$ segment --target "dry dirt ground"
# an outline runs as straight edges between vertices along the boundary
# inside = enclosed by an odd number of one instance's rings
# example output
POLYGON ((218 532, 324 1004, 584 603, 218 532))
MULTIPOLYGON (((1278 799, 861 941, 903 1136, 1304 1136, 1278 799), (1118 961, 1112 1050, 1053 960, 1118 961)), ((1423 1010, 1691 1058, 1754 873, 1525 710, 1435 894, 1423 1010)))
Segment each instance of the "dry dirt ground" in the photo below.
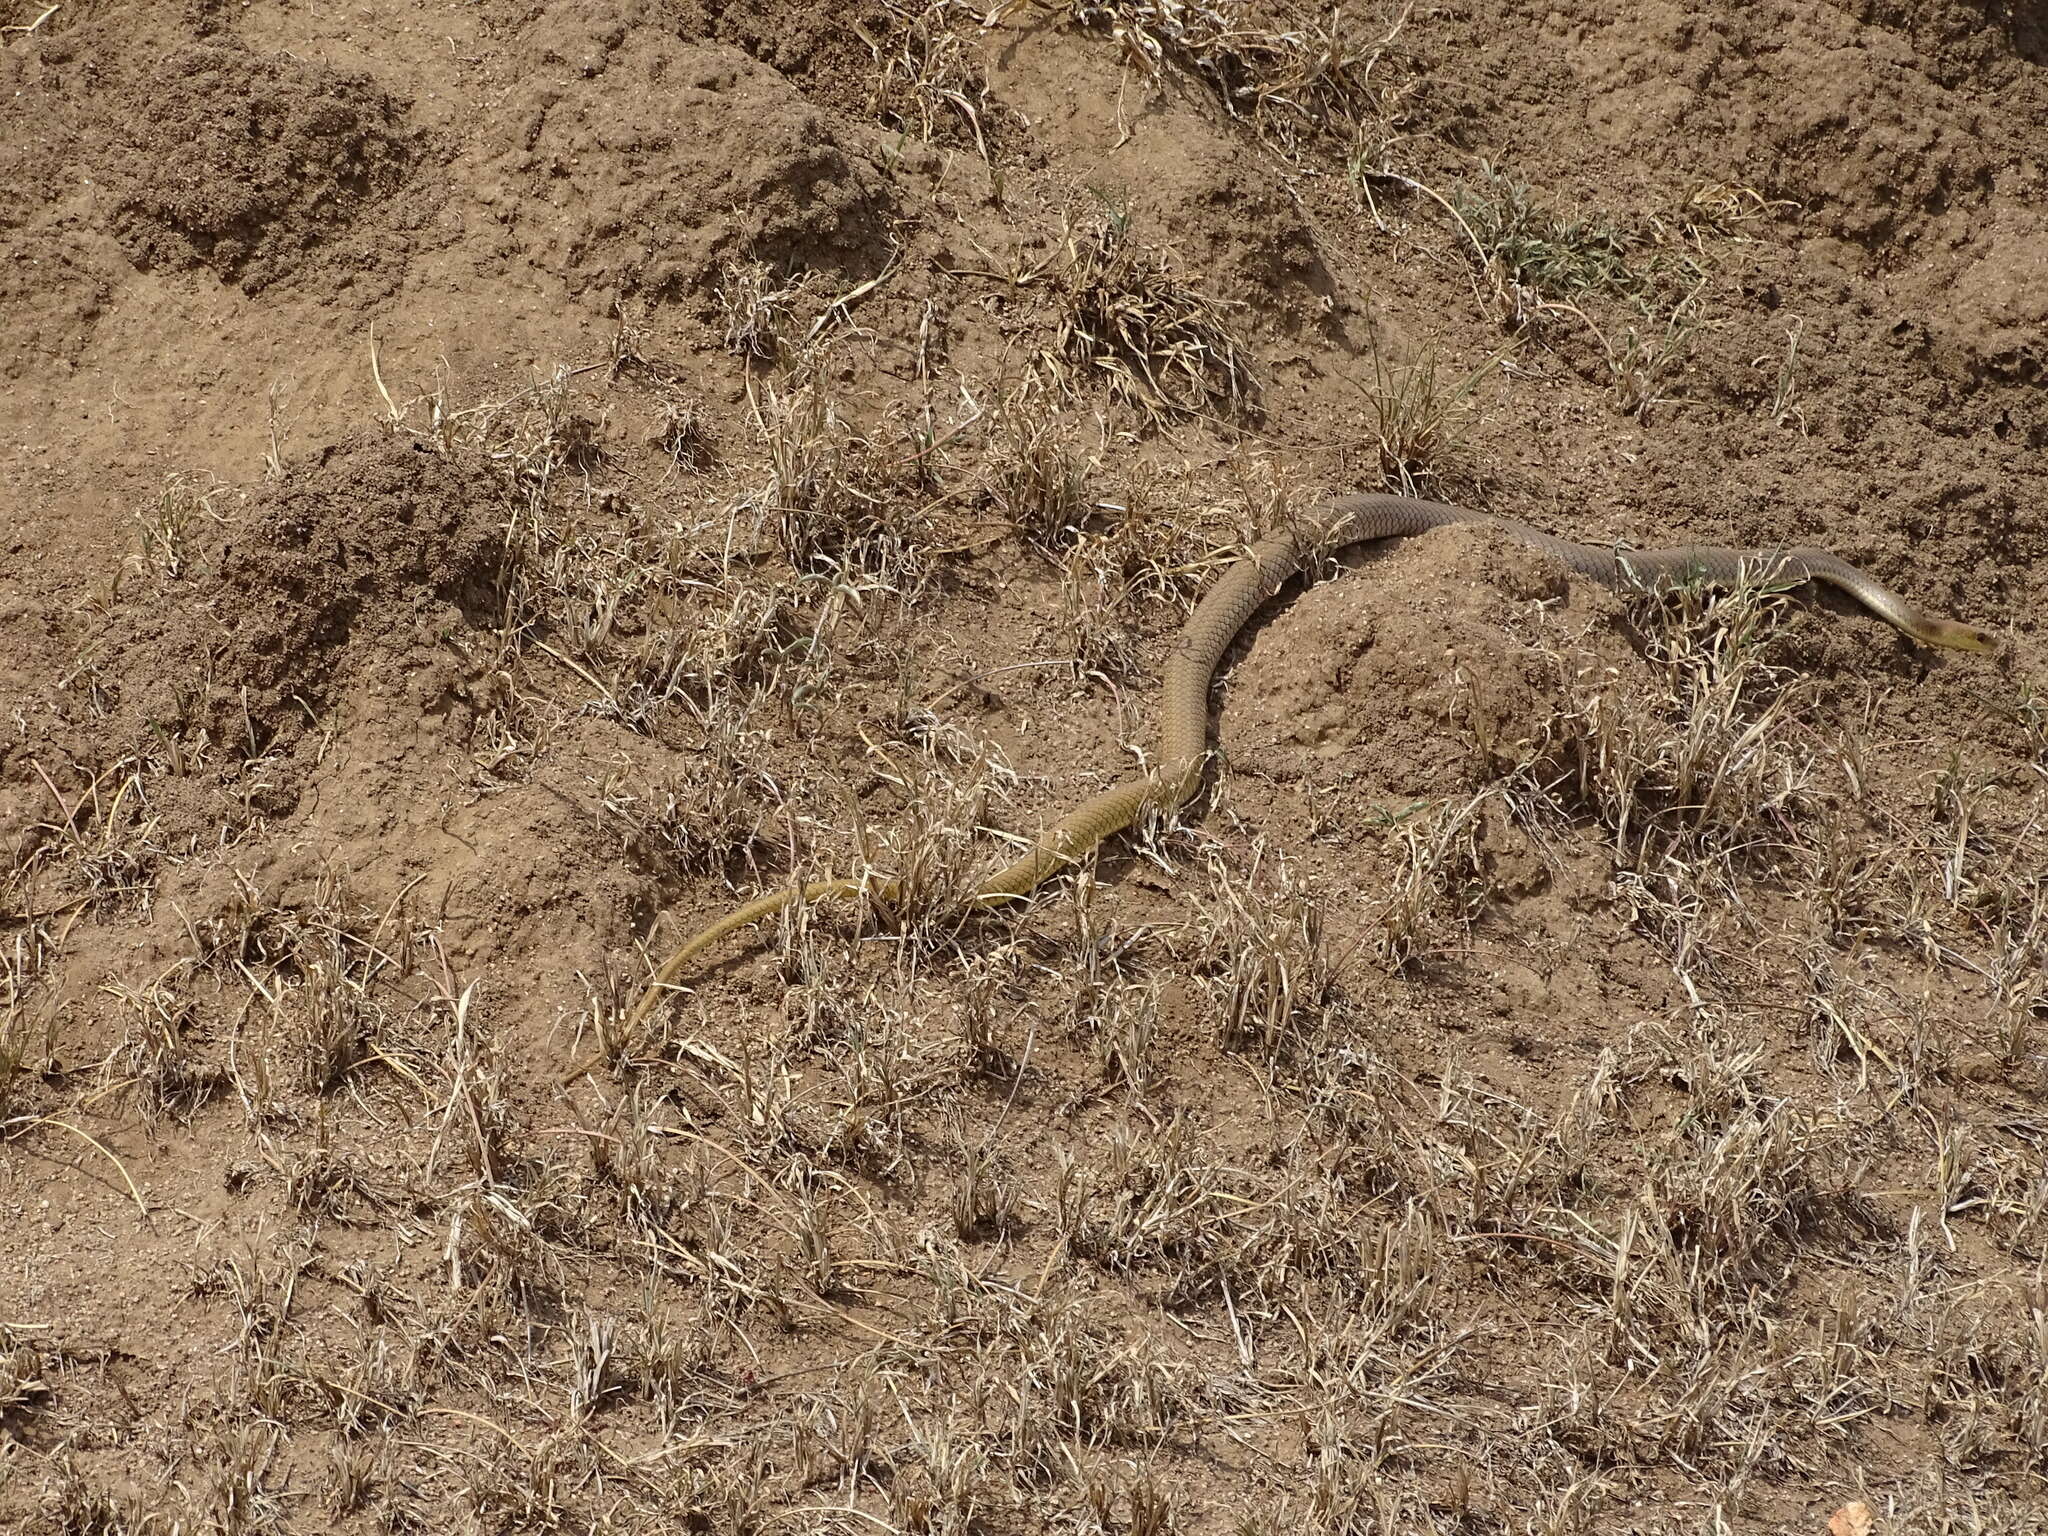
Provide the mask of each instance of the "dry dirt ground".
POLYGON ((2048 1495, 2048 699, 2039 611, 2048 594, 2048 24, 2032 0, 1479 0, 1328 10, 1255 0, 849 0, 0 1, 0 1528, 24 1532, 1812 1532, 1952 1533, 2042 1531, 2048 1495), (960 889, 1048 816, 1147 760, 1157 671, 1192 599, 1248 539, 1334 488, 1415 487, 1594 542, 1828 545, 1932 608, 1996 627, 2001 655, 1925 654, 1852 606, 1799 593, 1609 594, 1470 528, 1350 556, 1255 623, 1216 691, 1220 757, 1202 800, 1014 912, 961 917, 960 889), (644 1030, 625 1016, 659 958, 733 903, 806 877, 904 874, 902 900, 814 906, 721 947, 644 1030))

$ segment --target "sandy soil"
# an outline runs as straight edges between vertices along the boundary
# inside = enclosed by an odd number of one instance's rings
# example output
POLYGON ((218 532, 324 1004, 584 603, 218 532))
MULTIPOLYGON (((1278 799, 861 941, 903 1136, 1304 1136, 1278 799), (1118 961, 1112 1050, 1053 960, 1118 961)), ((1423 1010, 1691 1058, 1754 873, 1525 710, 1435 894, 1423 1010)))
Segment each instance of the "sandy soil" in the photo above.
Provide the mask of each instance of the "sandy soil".
POLYGON ((570 3, 0 0, 0 1526, 24 1532, 1812 1532, 2042 1531, 2048 1468, 2048 706, 2037 612, 2048 586, 2048 22, 2000 0, 1456 3, 1335 13, 1275 4, 570 3), (1352 554, 1255 621, 1217 690, 1219 760, 1202 800, 1016 912, 961 918, 960 894, 1020 836, 1148 759, 1156 674, 1191 601, 1247 540, 1332 490, 1390 486, 1458 500, 1590 542, 1828 546, 1932 609, 1996 628, 1998 656, 1925 653, 1847 602, 1762 591, 1652 599, 1593 588, 1474 528, 1352 554), (798 909, 719 949, 645 1032, 624 1023, 652 966, 697 927, 762 890, 863 871, 907 877, 904 898, 798 909))

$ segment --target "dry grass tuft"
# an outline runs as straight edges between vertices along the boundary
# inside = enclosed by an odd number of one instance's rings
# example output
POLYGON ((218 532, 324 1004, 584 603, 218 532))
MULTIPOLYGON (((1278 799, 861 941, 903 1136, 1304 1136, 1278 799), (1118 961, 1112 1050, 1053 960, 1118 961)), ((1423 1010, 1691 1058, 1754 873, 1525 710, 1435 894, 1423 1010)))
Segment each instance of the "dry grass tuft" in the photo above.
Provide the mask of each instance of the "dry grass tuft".
POLYGON ((1661 686, 1647 694, 1624 686, 1615 670, 1553 648, 1548 656, 1560 679, 1563 704, 1516 742, 1475 741, 1482 758, 1532 802, 1589 813, 1610 832, 1622 867, 1649 875, 1675 859, 1686 865, 1748 857, 1768 863, 1771 831, 1799 812, 1816 778, 1817 746, 1797 725, 1814 703, 1812 684, 1768 659, 1768 642, 1786 613, 1782 590, 1756 581, 1725 594, 1687 588, 1648 599, 1643 628, 1646 655, 1661 686))
POLYGON ((1044 365, 1065 390, 1073 392, 1079 375, 1105 378, 1114 394, 1156 426, 1179 417, 1238 413, 1252 407, 1257 393, 1249 355, 1236 339, 1227 321, 1230 305, 1203 292, 1167 255, 1141 246, 1131 237, 1128 217, 1112 210, 1081 231, 1068 231, 1061 284, 1067 311, 1044 365))
POLYGON ((1382 482, 1388 490, 1407 496, 1428 497, 1441 495, 1445 481, 1456 474, 1459 423, 1471 411, 1477 389, 1503 360, 1501 353, 1489 358, 1459 379, 1440 380, 1436 348, 1426 347, 1412 364, 1391 365, 1376 344, 1373 354, 1375 380, 1367 399, 1372 414, 1382 482))
POLYGON ((1061 619, 1065 643, 1078 676, 1115 685, 1131 681, 1139 675, 1142 636, 1130 613, 1134 598, 1132 579, 1126 568, 1124 541, 1111 536, 1088 536, 1077 542, 1064 558, 1061 570, 1061 619))
POLYGON ((1317 1042, 1332 1022, 1329 1011, 1336 996, 1336 963, 1325 934, 1322 903, 1282 857, 1254 848, 1249 870, 1238 873, 1212 852, 1208 862, 1209 899, 1200 908, 1207 981, 1223 1047, 1271 1060, 1293 1060, 1317 1042))
POLYGON ((781 800, 780 785, 761 765, 768 743, 741 733, 715 735, 703 757, 684 767, 653 775, 625 774, 605 786, 604 811, 618 822, 624 846, 636 862, 668 880, 715 873, 731 880, 754 870, 760 857, 776 845, 767 823, 781 800))
POLYGON ((1101 498, 1094 506, 1105 527, 1083 532, 1065 552, 1060 565, 1060 631, 1064 657, 1071 660, 1078 675, 1116 688, 1140 675, 1143 640, 1181 622, 1208 581, 1240 553, 1250 534, 1242 501, 1220 506, 1191 501, 1189 486, 1172 476, 1132 476, 1119 499, 1101 498))
POLYGON ((1326 138, 1348 143, 1372 131, 1383 141, 1390 137, 1410 85, 1405 57, 1394 46, 1408 16, 1405 9, 1378 23, 1342 11, 1302 6, 1280 7, 1277 23, 1270 11, 1221 0, 1061 0, 1054 7, 1080 26, 1109 35, 1121 45, 1126 60, 1156 79, 1168 67, 1184 71, 1207 84, 1232 115, 1246 120, 1262 139, 1291 156, 1326 138))
POLYGON ((143 909, 154 894, 157 874, 166 854, 160 818, 144 785, 148 764, 133 754, 124 755, 96 774, 75 769, 67 776, 80 782, 64 788, 38 760, 28 764, 38 791, 38 814, 22 830, 1 889, 26 915, 66 916, 98 907, 143 909))
POLYGON ((809 274, 800 273, 787 280, 780 280, 766 262, 756 261, 728 261, 721 270, 713 295, 724 317, 724 339, 727 352, 753 363, 773 364, 786 360, 799 345, 797 310, 807 305, 813 284, 809 274))
POLYGON ((1482 162, 1477 179, 1455 188, 1447 203, 1472 245, 1493 291, 1503 322, 1511 328, 1568 317, 1595 338, 1619 409, 1642 418, 1666 398, 1665 389, 1690 358, 1709 274, 1698 243, 1672 245, 1656 222, 1648 233, 1626 230, 1612 220, 1569 216, 1540 201, 1525 183, 1482 162))
POLYGON ((192 1059, 182 1039, 182 1021, 197 1002, 192 988, 202 974, 241 991, 269 1017, 274 1030, 260 1054, 261 1066, 231 1057, 224 1071, 254 1121, 272 1113, 282 1087, 269 1076, 269 1062, 295 1057, 297 1085, 318 1096, 335 1092, 370 1065, 400 1066, 387 1052, 390 1010, 383 993, 410 975, 425 937, 404 892, 381 908, 356 904, 339 874, 330 870, 300 899, 283 905, 237 871, 234 896, 208 916, 185 919, 188 953, 144 991, 128 990, 140 1027, 128 1053, 148 1113, 190 1113, 218 1086, 224 1069, 192 1059))
POLYGON ((923 508, 903 505, 904 484, 891 465, 916 453, 916 444, 901 439, 893 453, 853 430, 834 405, 830 387, 816 368, 806 368, 762 388, 755 417, 769 457, 769 478, 751 502, 773 523, 778 548, 797 571, 842 573, 866 579, 864 585, 905 595, 929 572, 928 551, 936 537, 923 508))
POLYGON ((990 503, 1008 526, 1043 550, 1058 551, 1072 546, 1097 510, 1089 488, 1106 452, 1106 429, 1098 422, 1095 447, 1084 450, 1082 429, 1071 419, 1057 413, 1051 396, 1042 391, 1025 391, 998 412, 988 435, 986 478, 990 503))
POLYGON ((1469 797, 1444 802, 1399 822, 1395 872, 1378 915, 1372 949, 1384 964, 1399 971, 1463 946, 1472 924, 1493 893, 1480 850, 1480 840, 1500 792, 1490 787, 1469 797))
POLYGON ((215 505, 228 489, 212 480, 202 483, 181 473, 168 476, 155 499, 135 510, 141 550, 133 559, 137 566, 167 580, 178 580, 188 574, 195 552, 195 532, 204 521, 224 521, 215 505))
POLYGON ((852 25, 872 54, 875 66, 868 107, 871 116, 927 143, 941 139, 948 122, 964 133, 984 162, 992 158, 988 133, 995 111, 989 88, 970 39, 989 22, 961 0, 885 0, 882 10, 886 22, 877 30, 858 20, 852 25))

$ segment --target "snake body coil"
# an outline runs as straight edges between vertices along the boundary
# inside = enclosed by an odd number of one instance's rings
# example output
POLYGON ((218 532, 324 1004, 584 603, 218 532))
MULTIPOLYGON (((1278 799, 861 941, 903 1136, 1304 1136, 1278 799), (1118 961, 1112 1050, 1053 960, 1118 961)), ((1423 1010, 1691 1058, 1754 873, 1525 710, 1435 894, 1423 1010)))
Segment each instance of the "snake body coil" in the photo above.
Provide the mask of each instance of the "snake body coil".
MULTIPOLYGON (((1649 551, 1620 551, 1562 540, 1519 522, 1444 504, 1385 494, 1360 493, 1335 497, 1311 509, 1299 526, 1256 543, 1199 602, 1173 648, 1163 678, 1157 772, 1116 785, 1089 799, 1042 832, 1030 851, 984 880, 971 901, 987 907, 1018 900, 1151 811, 1170 812, 1194 798, 1207 762, 1208 695, 1220 658, 1254 612, 1286 582, 1340 547, 1467 522, 1489 525, 1605 586, 1656 589, 1693 581, 1728 587, 1744 577, 1792 586, 1815 582, 1835 587, 1915 641, 1932 646, 1978 651, 1995 650, 1994 637, 1979 627, 1922 613, 1872 577, 1821 549, 1796 548, 1780 552, 1695 546, 1649 551)), ((793 904, 859 894, 862 881, 830 879, 774 892, 745 904, 692 936, 663 963, 627 1018, 628 1033, 635 1033, 691 960, 727 935, 793 904)), ((895 881, 866 887, 886 901, 899 892, 895 881)))

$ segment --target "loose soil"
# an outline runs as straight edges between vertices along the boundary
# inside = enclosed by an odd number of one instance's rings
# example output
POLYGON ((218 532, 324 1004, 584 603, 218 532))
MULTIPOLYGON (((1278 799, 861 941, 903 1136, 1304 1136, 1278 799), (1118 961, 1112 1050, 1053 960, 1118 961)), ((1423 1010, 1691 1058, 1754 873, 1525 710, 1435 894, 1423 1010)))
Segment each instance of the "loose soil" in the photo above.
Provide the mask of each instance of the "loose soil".
POLYGON ((8 1531, 1817 1532, 1859 1500, 1883 1533, 2048 1530, 2048 711, 2039 612, 2048 584, 2048 24, 2033 5, 1982 0, 1403 6, 863 3, 0 0, 0 1528, 8 1531), (2004 641, 1997 657, 1922 653, 1851 604, 1799 593, 1619 595, 1564 577, 1496 533, 1467 527, 1333 561, 1256 620, 1224 670, 1209 788, 1019 910, 961 916, 960 894, 1048 817, 1149 761, 1156 677, 1190 602, 1248 540, 1334 490, 1388 486, 1454 499, 1590 542, 1822 545, 2004 641), (622 1023, 655 963, 731 905, 798 879, 905 875, 901 897, 799 907, 709 955, 645 1032, 622 1023))

